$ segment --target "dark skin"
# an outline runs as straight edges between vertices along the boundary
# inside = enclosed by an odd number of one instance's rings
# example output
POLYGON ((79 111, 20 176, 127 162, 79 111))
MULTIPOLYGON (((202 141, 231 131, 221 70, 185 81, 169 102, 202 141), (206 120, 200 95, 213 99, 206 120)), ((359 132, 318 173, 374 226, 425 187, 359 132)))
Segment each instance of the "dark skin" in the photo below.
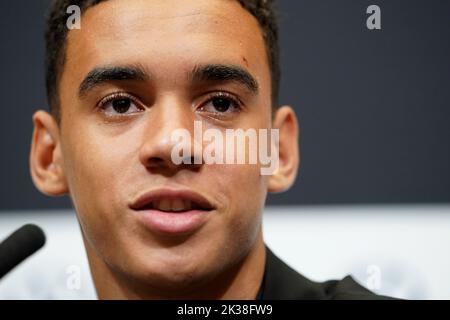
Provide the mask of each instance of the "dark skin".
POLYGON ((39 110, 33 115, 34 129, 30 159, 30 168, 33 182, 42 193, 53 196, 69 194, 77 213, 96 289, 99 299, 255 299, 264 271, 265 251, 262 232, 262 214, 267 193, 287 190, 294 183, 299 163, 297 119, 291 106, 280 106, 272 116, 271 93, 271 76, 263 37, 257 20, 236 1, 218 0, 174 1, 110 0, 88 9, 82 17, 82 29, 70 31, 67 40, 66 60, 59 85, 61 120, 59 124, 47 111, 39 110), (174 129, 183 128, 192 131, 194 120, 201 121, 204 128, 228 129, 265 129, 276 128, 280 130, 279 158, 280 166, 272 176, 261 176, 259 164, 231 165, 227 164, 175 165, 171 162, 170 153, 173 146, 170 136, 174 129), (170 236, 151 232, 140 223, 128 205, 144 192, 157 188, 194 190, 213 204, 214 208, 200 228, 188 234, 170 236), (212 67, 232 68, 237 73, 234 78, 224 80, 220 73, 204 72, 212 67), (214 100, 217 95, 230 101, 233 108, 218 111, 214 100), (116 73, 95 71, 126 71, 126 77, 118 78, 116 73), (96 77, 86 80, 89 75, 101 75, 96 77))

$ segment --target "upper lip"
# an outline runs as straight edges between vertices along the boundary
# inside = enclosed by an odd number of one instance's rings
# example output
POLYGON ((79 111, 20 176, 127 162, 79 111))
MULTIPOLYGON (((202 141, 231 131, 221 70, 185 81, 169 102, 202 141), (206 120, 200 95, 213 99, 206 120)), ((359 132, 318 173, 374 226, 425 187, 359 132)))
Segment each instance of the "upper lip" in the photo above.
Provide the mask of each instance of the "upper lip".
POLYGON ((141 195, 134 201, 130 204, 130 208, 134 210, 142 210, 149 206, 153 201, 164 199, 175 199, 188 200, 203 210, 213 210, 214 208, 210 201, 206 199, 203 195, 194 191, 186 189, 155 189, 157 190, 152 190, 141 195))

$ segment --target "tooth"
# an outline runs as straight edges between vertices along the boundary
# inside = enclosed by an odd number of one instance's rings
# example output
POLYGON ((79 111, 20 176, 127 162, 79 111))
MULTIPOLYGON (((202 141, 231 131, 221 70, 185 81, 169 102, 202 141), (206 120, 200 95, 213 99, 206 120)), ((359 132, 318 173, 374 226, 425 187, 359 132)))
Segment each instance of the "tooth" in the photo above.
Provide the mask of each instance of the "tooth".
POLYGON ((159 209, 159 205, 160 201, 158 200, 153 201, 151 203, 151 207, 154 209, 159 209))
POLYGON ((192 204, 190 200, 184 200, 183 203, 184 203, 184 207, 186 211, 191 210, 192 206, 192 204))
POLYGON ((183 200, 179 199, 176 199, 172 201, 171 205, 171 209, 174 211, 180 211, 184 210, 184 205, 183 200))
POLYGON ((160 200, 159 203, 158 209, 162 211, 170 211, 171 209, 171 201, 167 199, 162 199, 164 200, 160 200))

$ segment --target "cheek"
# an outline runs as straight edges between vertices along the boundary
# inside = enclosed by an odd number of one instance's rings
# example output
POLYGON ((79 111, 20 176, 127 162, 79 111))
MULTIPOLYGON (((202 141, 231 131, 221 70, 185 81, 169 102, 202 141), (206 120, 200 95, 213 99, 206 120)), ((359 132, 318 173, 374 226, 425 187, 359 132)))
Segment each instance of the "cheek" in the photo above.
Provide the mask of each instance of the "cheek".
POLYGON ((247 229, 253 229, 257 231, 260 221, 266 196, 266 177, 260 175, 260 170, 258 166, 254 165, 220 165, 210 169, 221 174, 220 179, 213 179, 219 183, 219 187, 218 191, 222 193, 227 201, 225 212, 225 216, 230 226, 233 233, 240 232, 244 233, 250 231, 247 229))
POLYGON ((102 138, 96 138, 101 136, 83 129, 83 134, 69 135, 64 153, 66 171, 72 200, 82 225, 87 234, 99 234, 103 237, 107 236, 102 230, 112 229, 106 227, 114 223, 120 223, 120 213, 118 208, 123 208, 123 197, 120 193, 127 189, 122 181, 126 175, 126 170, 131 166, 127 165, 130 160, 129 145, 119 145, 117 139, 115 142, 102 138), (97 229, 94 233, 85 228, 97 229))
POLYGON ((235 174, 233 178, 233 197, 234 207, 232 219, 233 234, 241 245, 249 248, 254 242, 261 228, 262 214, 266 196, 265 177, 260 175, 259 166, 243 165, 235 165, 233 170, 235 174))

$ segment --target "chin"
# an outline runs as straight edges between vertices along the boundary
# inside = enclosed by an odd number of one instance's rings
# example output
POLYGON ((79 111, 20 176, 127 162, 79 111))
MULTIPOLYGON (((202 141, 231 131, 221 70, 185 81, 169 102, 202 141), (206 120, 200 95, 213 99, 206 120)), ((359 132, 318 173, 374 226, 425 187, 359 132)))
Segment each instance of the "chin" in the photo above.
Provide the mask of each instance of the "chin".
POLYGON ((215 273, 210 270, 205 270, 198 268, 187 268, 183 266, 166 265, 162 264, 157 266, 142 266, 138 268, 139 270, 134 274, 139 283, 147 283, 153 287, 160 288, 162 292, 172 293, 176 294, 177 293, 183 292, 184 289, 193 288, 209 279, 213 278, 215 273))
MULTIPOLYGON (((148 282, 155 283, 164 283, 164 287, 169 284, 175 285, 203 278, 209 274, 214 273, 215 265, 214 261, 206 261, 205 257, 196 255, 192 255, 169 253, 171 249, 165 249, 164 252, 152 254, 132 256, 127 258, 131 263, 121 264, 121 268, 124 273, 148 282)), ((156 249, 147 249, 151 251, 156 249)))

